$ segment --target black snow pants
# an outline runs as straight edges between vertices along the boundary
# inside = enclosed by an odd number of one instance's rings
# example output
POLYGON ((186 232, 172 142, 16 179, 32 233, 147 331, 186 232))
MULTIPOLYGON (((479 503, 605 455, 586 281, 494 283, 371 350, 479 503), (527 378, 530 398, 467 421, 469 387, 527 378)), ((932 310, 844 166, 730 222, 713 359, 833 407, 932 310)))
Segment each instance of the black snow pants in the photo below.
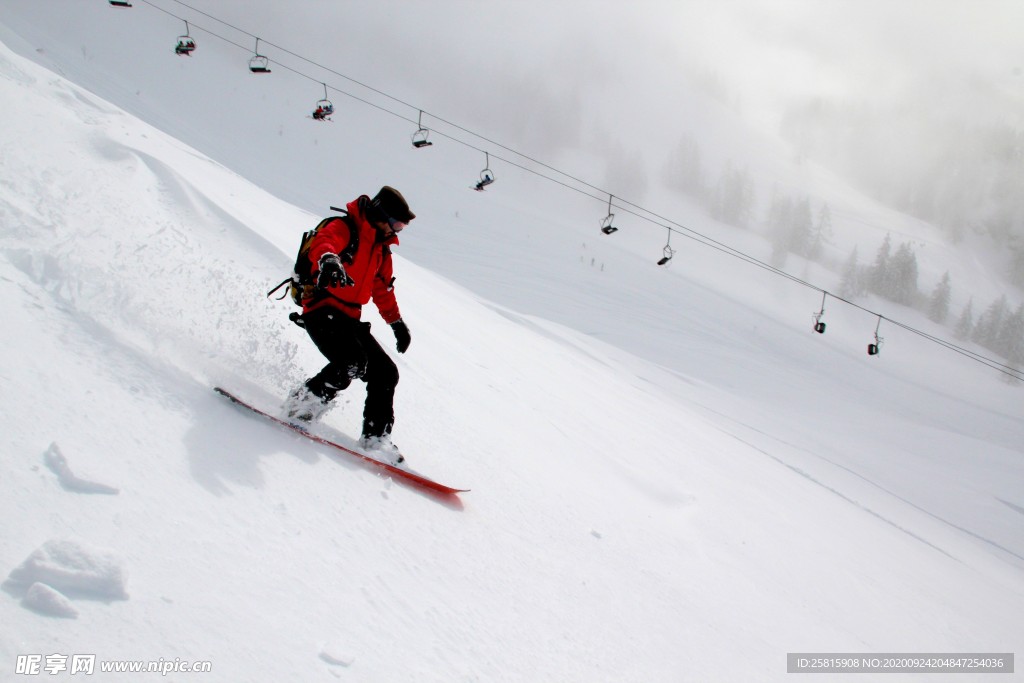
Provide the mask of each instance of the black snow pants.
POLYGON ((363 436, 378 436, 391 433, 394 420, 393 401, 399 374, 395 364, 371 334, 369 322, 361 322, 331 307, 322 307, 301 316, 307 332, 317 347, 330 362, 316 375, 305 382, 311 392, 329 403, 337 393, 347 388, 353 379, 360 379, 365 382, 367 392, 363 416, 363 436))

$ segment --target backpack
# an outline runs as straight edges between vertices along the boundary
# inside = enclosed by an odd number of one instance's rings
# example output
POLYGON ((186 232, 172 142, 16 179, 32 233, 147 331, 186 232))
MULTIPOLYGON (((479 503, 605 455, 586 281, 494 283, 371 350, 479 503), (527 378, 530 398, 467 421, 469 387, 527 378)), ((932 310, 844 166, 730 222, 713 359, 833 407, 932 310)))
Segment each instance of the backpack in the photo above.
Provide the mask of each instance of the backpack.
POLYGON ((313 230, 305 232, 302 237, 292 274, 266 295, 269 297, 288 283, 288 290, 278 299, 283 299, 285 295, 290 295, 295 305, 302 307, 303 300, 313 299, 318 293, 322 296, 328 296, 327 292, 316 290, 316 280, 312 277, 313 265, 309 257, 310 246, 321 228, 333 221, 339 219, 344 221, 350 232, 349 242, 345 249, 338 255, 343 263, 351 265, 359 245, 359 235, 358 228, 353 218, 343 209, 331 208, 332 210, 343 211, 346 216, 333 216, 323 219, 313 230))

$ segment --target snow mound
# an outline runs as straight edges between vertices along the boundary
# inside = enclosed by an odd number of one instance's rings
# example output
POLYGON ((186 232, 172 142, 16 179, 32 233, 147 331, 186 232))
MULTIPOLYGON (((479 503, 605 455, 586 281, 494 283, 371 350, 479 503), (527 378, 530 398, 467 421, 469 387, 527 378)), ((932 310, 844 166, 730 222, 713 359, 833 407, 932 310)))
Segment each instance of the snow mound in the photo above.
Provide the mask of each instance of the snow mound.
POLYGON ((94 482, 79 478, 71 471, 66 458, 59 449, 58 445, 54 441, 44 453, 44 461, 48 468, 56 474, 61 487, 68 491, 80 493, 93 493, 115 495, 119 494, 119 489, 103 484, 94 482))
POLYGON ((43 583, 64 593, 71 592, 81 593, 109 599, 129 599, 126 589, 128 574, 123 561, 112 551, 91 546, 75 540, 65 539, 51 539, 30 554, 26 560, 9 574, 9 580, 17 584, 28 584, 43 583))
POLYGON ((67 618, 77 618, 79 613, 70 603, 67 597, 50 586, 36 581, 29 588, 22 602, 23 606, 39 613, 51 616, 67 618))

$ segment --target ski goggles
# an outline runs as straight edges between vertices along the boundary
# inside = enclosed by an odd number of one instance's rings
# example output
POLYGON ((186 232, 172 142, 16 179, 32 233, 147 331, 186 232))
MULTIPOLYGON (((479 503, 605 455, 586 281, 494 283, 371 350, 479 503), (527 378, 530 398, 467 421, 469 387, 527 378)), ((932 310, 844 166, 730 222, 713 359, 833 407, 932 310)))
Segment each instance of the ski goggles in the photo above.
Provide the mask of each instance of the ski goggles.
POLYGON ((404 229, 409 224, 406 222, 400 221, 389 216, 379 203, 376 203, 375 206, 384 216, 393 232, 397 233, 404 229))

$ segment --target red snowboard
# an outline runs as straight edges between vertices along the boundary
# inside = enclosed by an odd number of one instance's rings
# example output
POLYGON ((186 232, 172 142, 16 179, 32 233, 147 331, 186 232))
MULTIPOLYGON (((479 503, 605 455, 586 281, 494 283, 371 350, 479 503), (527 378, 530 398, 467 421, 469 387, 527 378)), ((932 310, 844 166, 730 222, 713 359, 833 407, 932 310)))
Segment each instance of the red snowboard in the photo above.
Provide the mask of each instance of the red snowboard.
POLYGON ((456 489, 440 484, 420 475, 377 460, 359 452, 310 433, 300 427, 287 422, 262 411, 250 405, 221 388, 215 387, 215 391, 227 398, 236 404, 244 407, 315 442, 335 448, 342 451, 383 470, 395 477, 416 485, 444 494, 456 494, 470 490, 456 489))

